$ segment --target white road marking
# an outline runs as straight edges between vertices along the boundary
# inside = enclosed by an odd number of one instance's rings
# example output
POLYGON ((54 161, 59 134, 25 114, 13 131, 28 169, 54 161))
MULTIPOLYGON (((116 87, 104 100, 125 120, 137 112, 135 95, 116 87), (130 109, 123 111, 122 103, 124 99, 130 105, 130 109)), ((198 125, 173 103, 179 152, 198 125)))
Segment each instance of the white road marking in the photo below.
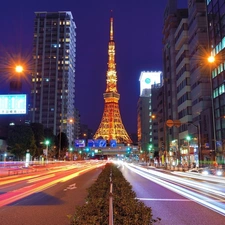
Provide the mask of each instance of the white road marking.
POLYGON ((161 199, 147 198, 138 198, 136 199, 147 201, 191 201, 193 200, 185 199, 161 199))
POLYGON ((76 189, 77 187, 76 188, 76 183, 70 185, 65 189, 64 190, 64 191, 76 189))

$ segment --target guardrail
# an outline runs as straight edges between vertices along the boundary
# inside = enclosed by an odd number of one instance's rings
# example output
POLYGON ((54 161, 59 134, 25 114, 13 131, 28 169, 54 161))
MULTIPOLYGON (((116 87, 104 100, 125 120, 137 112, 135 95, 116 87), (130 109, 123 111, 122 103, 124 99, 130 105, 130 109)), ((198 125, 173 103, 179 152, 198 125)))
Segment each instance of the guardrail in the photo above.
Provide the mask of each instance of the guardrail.
POLYGON ((113 186, 112 179, 112 171, 110 174, 110 186, 109 201, 109 225, 113 225, 113 194, 112 190, 113 186))
POLYGON ((9 169, 8 172, 8 176, 13 175, 25 174, 33 172, 35 172, 38 170, 33 168, 32 169, 22 168, 16 168, 14 169, 9 169))

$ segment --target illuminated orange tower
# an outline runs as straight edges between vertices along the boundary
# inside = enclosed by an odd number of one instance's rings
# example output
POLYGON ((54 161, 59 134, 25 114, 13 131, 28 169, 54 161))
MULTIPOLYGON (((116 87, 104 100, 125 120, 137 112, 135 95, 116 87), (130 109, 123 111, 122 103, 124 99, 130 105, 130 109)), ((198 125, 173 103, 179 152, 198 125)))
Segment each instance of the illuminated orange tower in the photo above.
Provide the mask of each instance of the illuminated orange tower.
POLYGON ((94 135, 94 139, 102 138, 109 141, 113 139, 117 141, 117 143, 132 143, 132 142, 123 125, 121 117, 118 103, 121 95, 117 91, 117 76, 115 58, 115 44, 113 34, 113 19, 111 16, 110 21, 110 39, 108 47, 108 68, 106 78, 106 90, 103 95, 105 103, 104 110, 101 122, 98 129, 94 135))

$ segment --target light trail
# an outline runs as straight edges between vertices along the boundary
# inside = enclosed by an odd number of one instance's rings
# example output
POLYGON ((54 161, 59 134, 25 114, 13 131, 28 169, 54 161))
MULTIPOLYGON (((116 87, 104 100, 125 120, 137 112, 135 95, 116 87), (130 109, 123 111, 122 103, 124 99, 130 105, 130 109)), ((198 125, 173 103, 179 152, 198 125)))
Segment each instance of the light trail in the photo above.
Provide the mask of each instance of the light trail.
POLYGON ((40 180, 32 181, 34 182, 38 182, 31 185, 21 188, 20 189, 8 192, 1 195, 0 196, 0 207, 7 205, 26 197, 32 194, 43 191, 55 185, 60 182, 65 182, 73 178, 89 171, 97 168, 97 165, 89 165, 83 169, 72 174, 66 175, 65 177, 65 174, 61 174, 61 177, 59 178, 53 177, 53 176, 48 178, 45 176, 46 179, 43 180, 42 178, 42 181, 40 176, 40 180))
POLYGON ((35 182, 44 180, 55 176, 55 174, 48 174, 50 175, 43 176, 36 178, 28 180, 27 183, 34 183, 35 182))
MULTIPOLYGON (((185 180, 185 186, 189 186, 189 187, 193 188, 193 187, 201 190, 201 193, 203 190, 208 192, 212 194, 215 194, 222 197, 225 197, 225 193, 220 191, 214 190, 217 187, 215 186, 206 187, 206 184, 205 184, 190 180, 185 180)), ((179 177, 171 176, 173 175, 166 174, 156 171, 151 170, 147 170, 147 169, 131 165, 134 167, 138 169, 146 172, 146 171, 151 174, 155 175, 164 179, 169 179, 171 181, 175 181, 173 182, 180 183, 182 186, 184 183, 184 179, 179 177)))
POLYGON ((200 174, 196 174, 189 172, 184 172, 186 173, 182 172, 175 171, 171 173, 184 177, 187 177, 196 179, 208 181, 213 182, 211 181, 223 184, 225 184, 225 178, 221 176, 205 175, 200 174))
MULTIPOLYGON (((50 174, 59 172, 72 170, 78 167, 71 165, 69 166, 65 166, 58 168, 58 166, 55 170, 55 167, 45 168, 43 170, 37 171, 35 172, 40 174, 31 175, 27 176, 27 174, 24 174, 18 175, 15 177, 8 177, 0 178, 0 186, 10 184, 17 182, 26 181, 24 180, 29 180, 36 177, 43 177, 43 173, 47 174, 46 173, 50 174)), ((28 182, 29 184, 29 181, 28 182)))
MULTIPOLYGON (((149 170, 147 171, 146 169, 144 172, 142 168, 140 171, 140 168, 137 169, 132 166, 128 165, 126 165, 127 168, 143 177, 168 189, 183 196, 196 202, 197 203, 202 205, 224 216, 225 216, 225 204, 221 203, 223 202, 223 200, 219 202, 215 200, 207 198, 199 194, 196 194, 195 192, 188 190, 183 187, 181 187, 178 185, 176 185, 164 180, 162 180, 154 176, 153 178, 151 175, 150 173, 149 175, 149 170), (217 205, 214 204, 217 203, 217 205)), ((163 176, 167 177, 166 174, 163 174, 163 176)), ((224 195, 222 192, 220 194, 224 195)), ((184 179, 183 182, 184 184, 184 179)), ((201 188, 203 187, 198 187, 201 188)))

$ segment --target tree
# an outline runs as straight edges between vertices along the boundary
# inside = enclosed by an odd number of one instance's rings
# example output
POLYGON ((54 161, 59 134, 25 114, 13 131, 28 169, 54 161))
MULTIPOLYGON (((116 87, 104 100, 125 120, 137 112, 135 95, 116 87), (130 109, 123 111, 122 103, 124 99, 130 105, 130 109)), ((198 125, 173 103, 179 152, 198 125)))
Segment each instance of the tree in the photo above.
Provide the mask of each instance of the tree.
MULTIPOLYGON (((56 146, 57 140, 56 136, 53 133, 53 129, 51 128, 45 128, 44 131, 44 142, 47 140, 49 141, 48 150, 48 157, 50 158, 54 158, 52 157, 56 156, 56 152, 54 151, 55 149, 54 147, 56 146)), ((46 149, 46 145, 43 143, 45 147, 46 149)))
POLYGON ((13 125, 15 126, 10 126, 9 129, 7 143, 9 151, 13 154, 19 159, 22 159, 25 155, 28 149, 32 157, 35 153, 37 148, 36 146, 33 132, 30 126, 28 125, 13 125))
POLYGON ((43 150, 44 134, 44 128, 42 124, 38 123, 31 123, 31 125, 30 125, 34 134, 34 139, 36 140, 34 140, 37 147, 37 151, 35 153, 34 157, 41 157, 39 156, 43 154, 43 150))
POLYGON ((61 159, 63 155, 64 157, 69 146, 69 144, 67 136, 64 132, 61 132, 61 138, 59 133, 58 135, 57 138, 57 144, 58 150, 61 145, 61 147, 60 150, 61 149, 60 153, 60 157, 61 159), (61 140, 61 144, 60 146, 60 139, 61 140))

